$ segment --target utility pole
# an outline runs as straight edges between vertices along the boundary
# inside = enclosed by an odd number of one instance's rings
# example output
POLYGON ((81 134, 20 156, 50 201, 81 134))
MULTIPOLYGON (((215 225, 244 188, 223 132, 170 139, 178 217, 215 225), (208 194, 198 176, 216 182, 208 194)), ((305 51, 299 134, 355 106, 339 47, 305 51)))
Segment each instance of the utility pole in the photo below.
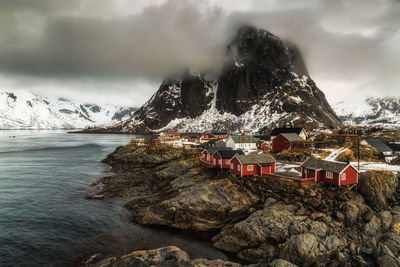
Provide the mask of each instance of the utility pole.
POLYGON ((358 171, 360 171, 360 138, 358 135, 357 139, 358 147, 358 154, 357 152, 358 156, 358 171))

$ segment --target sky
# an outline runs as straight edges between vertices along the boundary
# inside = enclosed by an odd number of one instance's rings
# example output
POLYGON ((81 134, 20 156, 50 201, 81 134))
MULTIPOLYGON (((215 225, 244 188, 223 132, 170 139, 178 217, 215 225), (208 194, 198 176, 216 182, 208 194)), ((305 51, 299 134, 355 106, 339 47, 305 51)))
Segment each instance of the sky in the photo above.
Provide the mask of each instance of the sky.
POLYGON ((325 94, 331 104, 344 100, 350 103, 359 103, 367 96, 400 96, 400 0, 134 0, 0 0, 0 89, 24 89, 40 95, 64 97, 85 102, 126 106, 140 106, 151 97, 165 77, 182 68, 188 68, 194 71, 220 67, 227 44, 233 37, 238 27, 243 24, 250 24, 268 30, 276 35, 297 45, 302 53, 311 77, 325 94))

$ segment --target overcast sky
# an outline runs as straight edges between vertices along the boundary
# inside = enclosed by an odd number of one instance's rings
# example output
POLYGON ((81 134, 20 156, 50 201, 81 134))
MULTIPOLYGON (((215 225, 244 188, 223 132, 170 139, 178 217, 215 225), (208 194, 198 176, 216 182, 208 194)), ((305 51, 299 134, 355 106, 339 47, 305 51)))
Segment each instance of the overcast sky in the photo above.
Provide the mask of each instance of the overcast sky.
POLYGON ((26 89, 41 95, 60 96, 82 101, 130 106, 140 106, 156 91, 163 78, 170 73, 183 67, 199 70, 220 65, 224 49, 240 24, 249 23, 268 30, 284 39, 288 39, 297 45, 303 53, 310 75, 324 92, 331 104, 346 98, 356 102, 367 96, 400 96, 400 0, 151 0, 0 0, 0 89, 26 89))

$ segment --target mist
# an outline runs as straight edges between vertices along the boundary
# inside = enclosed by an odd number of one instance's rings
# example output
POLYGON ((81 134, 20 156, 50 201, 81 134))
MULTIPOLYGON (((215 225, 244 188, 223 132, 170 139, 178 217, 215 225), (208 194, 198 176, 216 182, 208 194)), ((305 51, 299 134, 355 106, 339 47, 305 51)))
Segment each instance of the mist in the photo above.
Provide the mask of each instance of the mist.
POLYGON ((26 89, 41 94, 75 98, 78 92, 86 100, 116 104, 139 106, 145 102, 157 88, 158 84, 168 75, 185 68, 196 71, 211 70, 218 71, 223 64, 226 46, 240 25, 249 24, 266 29, 284 39, 289 40, 298 46, 304 57, 310 74, 331 102, 341 100, 345 91, 357 98, 370 95, 377 96, 399 96, 399 79, 398 71, 400 64, 400 1, 379 0, 321 1, 210 1, 180 1, 176 0, 160 1, 96 1, 92 0, 80 1, 12 1, 0 0, 0 87, 8 89, 26 89))

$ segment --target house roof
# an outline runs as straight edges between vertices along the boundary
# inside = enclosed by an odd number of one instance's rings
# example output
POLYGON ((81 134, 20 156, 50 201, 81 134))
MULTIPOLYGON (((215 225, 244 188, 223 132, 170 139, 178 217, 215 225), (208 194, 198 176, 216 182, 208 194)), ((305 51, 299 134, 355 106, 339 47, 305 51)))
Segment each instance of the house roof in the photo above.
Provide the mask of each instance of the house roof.
POLYGON ((237 154, 242 155, 245 153, 241 150, 219 150, 214 153, 214 154, 218 153, 221 157, 222 158, 231 158, 235 156, 237 154))
POLYGON ((299 134, 293 133, 281 133, 280 135, 284 136, 284 137, 290 141, 303 141, 305 140, 298 135, 299 134))
POLYGON ((256 138, 260 139, 262 141, 270 141, 271 139, 271 137, 267 135, 260 135, 258 136, 253 136, 256 138))
POLYGON ((274 157, 268 153, 264 154, 258 154, 240 155, 236 155, 237 159, 243 164, 259 164, 275 162, 276 161, 274 157))
POLYGON ((210 133, 213 134, 215 136, 227 136, 228 134, 224 132, 214 132, 210 133))
POLYGON ((226 143, 222 140, 218 139, 212 139, 214 140, 210 140, 207 142, 211 144, 212 143, 222 142, 226 143))
POLYGON ((400 151, 400 144, 398 143, 387 143, 387 146, 393 150, 394 151, 400 151))
POLYGON ((226 151, 224 150, 228 151, 233 149, 231 148, 206 148, 208 149, 204 149, 206 150, 208 154, 213 155, 214 153, 218 151, 218 152, 221 151, 226 151))
POLYGON ((277 136, 282 133, 291 133, 300 134, 303 129, 304 128, 297 128, 286 127, 282 128, 275 128, 271 131, 270 135, 273 136, 277 136))
POLYGON ((198 136, 194 135, 188 135, 184 136, 184 138, 188 137, 189 138, 200 138, 198 136))
POLYGON ((235 143, 257 143, 258 139, 252 136, 248 136, 244 135, 245 136, 230 136, 235 143))
POLYGON ((340 173, 348 167, 349 165, 348 163, 323 160, 311 158, 309 158, 301 164, 300 167, 304 167, 309 169, 318 170, 322 169, 322 170, 336 173, 340 173))
POLYGON ((366 142, 371 146, 375 147, 378 151, 383 152, 392 152, 392 149, 388 146, 380 139, 365 139, 366 142))

